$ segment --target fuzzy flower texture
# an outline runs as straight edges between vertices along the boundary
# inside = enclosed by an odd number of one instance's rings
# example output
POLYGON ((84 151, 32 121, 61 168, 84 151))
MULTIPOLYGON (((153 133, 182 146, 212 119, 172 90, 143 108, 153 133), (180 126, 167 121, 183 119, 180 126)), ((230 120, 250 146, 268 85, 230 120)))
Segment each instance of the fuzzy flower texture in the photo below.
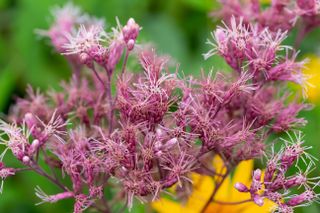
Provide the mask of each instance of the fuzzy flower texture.
MULTIPOLYGON (((37 185, 36 194, 41 200, 39 204, 46 202, 52 203, 65 199, 74 199, 74 213, 90 209, 101 212, 123 211, 125 207, 132 208, 135 199, 145 202, 151 202, 157 199, 164 193, 175 190, 173 194, 182 199, 187 198, 192 190, 192 173, 210 176, 215 180, 215 188, 201 211, 205 211, 209 204, 216 201, 215 196, 223 182, 240 163, 247 160, 267 158, 264 177, 260 169, 253 170, 251 186, 236 182, 234 190, 251 194, 251 199, 239 203, 252 202, 259 206, 264 205, 264 198, 273 201, 277 207, 273 211, 292 212, 295 207, 307 205, 319 199, 314 191, 318 178, 308 176, 313 170, 315 159, 306 152, 311 147, 305 147, 302 135, 294 129, 306 125, 306 120, 297 116, 299 112, 311 107, 301 102, 302 93, 290 94, 286 88, 288 81, 302 85, 306 78, 301 72, 305 61, 296 61, 297 54, 291 47, 280 45, 286 37, 286 31, 274 31, 239 17, 232 17, 212 33, 214 39, 208 41, 212 48, 204 58, 219 54, 234 71, 228 74, 210 71, 198 79, 191 76, 180 78, 176 67, 172 67, 168 56, 158 56, 153 48, 136 42, 141 28, 131 17, 123 27, 117 20, 117 26, 109 32, 104 31, 104 22, 85 14, 78 8, 69 3, 63 7, 53 9, 54 21, 49 30, 38 32, 50 39, 54 48, 65 57, 73 71, 73 78, 61 84, 62 89, 43 93, 29 87, 25 98, 18 99, 6 120, 0 122, 1 143, 5 151, 1 154, 0 176, 3 180, 29 169, 46 178, 61 191, 57 194, 49 195, 37 185), (2 163, 9 152, 21 163, 21 168, 12 168, 2 163), (287 131, 288 139, 267 142, 270 135, 276 135, 287 131), (223 160, 223 170, 219 170, 210 162, 217 157, 223 160), (278 150, 271 148, 283 143, 282 149, 278 150), (296 169, 297 174, 287 172, 296 169)), ((279 22, 289 21, 275 19, 279 22)))

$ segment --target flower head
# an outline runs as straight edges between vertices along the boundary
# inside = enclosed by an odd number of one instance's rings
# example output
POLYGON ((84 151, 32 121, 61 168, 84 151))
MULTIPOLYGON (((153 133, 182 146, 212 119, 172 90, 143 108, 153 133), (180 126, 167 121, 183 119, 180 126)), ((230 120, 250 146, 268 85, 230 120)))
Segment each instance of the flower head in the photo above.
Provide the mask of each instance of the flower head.
POLYGON ((295 141, 289 134, 290 142, 285 139, 285 144, 281 150, 276 153, 272 153, 271 159, 268 162, 263 181, 261 178, 261 173, 259 170, 255 170, 252 176, 252 182, 250 188, 240 183, 236 183, 235 187, 239 192, 250 193, 253 200, 257 205, 263 205, 262 198, 268 198, 277 204, 277 209, 280 211, 291 212, 293 207, 297 207, 303 205, 308 205, 313 200, 318 199, 318 195, 313 191, 318 182, 313 182, 313 180, 318 181, 319 178, 308 178, 307 176, 310 172, 312 167, 314 165, 312 156, 305 151, 310 148, 302 146, 303 142, 301 132, 295 133, 295 141), (304 173, 301 173, 300 168, 298 174, 293 176, 287 176, 287 170, 295 166, 300 158, 306 163, 306 159, 310 160, 311 162, 304 173), (303 187, 304 191, 298 195, 288 195, 291 189, 296 187, 303 187))
POLYGON ((107 63, 103 60, 107 60, 107 50, 100 44, 105 41, 106 34, 103 29, 99 25, 95 26, 90 26, 89 30, 83 25, 81 25, 76 35, 77 36, 68 36, 68 42, 64 46, 65 50, 65 54, 69 55, 70 54, 77 54, 81 62, 89 66, 93 66, 93 61, 96 61, 101 64, 107 63))
POLYGON ((3 191, 3 188, 4 180, 8 177, 15 175, 16 171, 14 168, 10 168, 6 167, 5 166, 3 162, 0 162, 0 176, 1 180, 0 193, 4 192, 3 191))

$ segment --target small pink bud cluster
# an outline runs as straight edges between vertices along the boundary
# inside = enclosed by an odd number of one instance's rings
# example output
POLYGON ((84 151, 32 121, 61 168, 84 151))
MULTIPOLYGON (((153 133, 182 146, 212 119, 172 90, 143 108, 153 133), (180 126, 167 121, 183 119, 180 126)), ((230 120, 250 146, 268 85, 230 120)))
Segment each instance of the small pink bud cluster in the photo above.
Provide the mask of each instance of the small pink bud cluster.
POLYGON ((89 15, 82 13, 81 9, 70 2, 62 7, 56 7, 52 10, 52 14, 54 19, 54 22, 51 27, 48 31, 38 30, 39 34, 50 38, 52 44, 58 52, 63 53, 66 51, 65 45, 68 43, 68 38, 75 28, 81 25, 85 26, 94 24, 103 27, 103 21, 95 18, 91 18, 89 15))
MULTIPOLYGON (((318 186, 319 177, 315 178, 308 178, 307 175, 312 171, 312 167, 314 167, 313 157, 305 151, 311 147, 304 147, 301 132, 298 132, 295 136, 295 141, 289 141, 285 140, 285 144, 281 150, 277 153, 272 155, 268 161, 263 180, 261 177, 261 170, 255 170, 252 176, 252 182, 250 188, 241 183, 236 183, 235 187, 239 192, 250 193, 252 199, 257 205, 262 206, 264 197, 272 201, 277 204, 277 210, 280 212, 293 212, 293 208, 308 205, 313 201, 318 199, 319 195, 314 192, 314 188, 318 186), (310 162, 305 172, 303 174, 300 169, 299 173, 291 176, 287 176, 287 171, 291 168, 296 166, 299 159, 302 159, 305 163, 307 158, 310 162), (289 195, 290 191, 295 188, 299 188, 304 186, 304 191, 298 195, 289 195)), ((288 136, 292 139, 290 135, 288 136)))
POLYGON ((126 43, 128 50, 131 51, 134 47, 136 40, 140 30, 140 26, 137 24, 133 18, 130 18, 125 26, 122 28, 123 38, 126 43))
POLYGON ((109 75, 111 75, 116 65, 119 61, 126 46, 128 51, 132 51, 135 45, 140 29, 139 25, 135 22, 133 18, 130 18, 125 26, 123 28, 119 23, 117 28, 113 28, 112 33, 107 33, 103 30, 103 26, 100 24, 85 26, 86 25, 81 25, 76 35, 71 34, 67 37, 68 41, 63 46, 65 50, 63 54, 76 56, 81 64, 87 65, 90 69, 95 70, 94 63, 98 64, 108 71, 109 75))
POLYGON ((2 193, 3 189, 3 183, 4 179, 5 179, 11 176, 15 175, 15 171, 17 171, 13 168, 11 168, 5 167, 5 166, 3 162, 0 162, 0 177, 2 181, 0 188, 0 193, 2 193))
POLYGON ((2 154, 0 159, 2 159, 7 150, 11 150, 14 156, 25 165, 32 166, 34 160, 40 149, 44 144, 47 141, 51 138, 55 138, 57 140, 62 140, 60 137, 66 133, 64 128, 65 124, 59 117, 55 118, 55 112, 47 124, 40 120, 35 118, 31 113, 27 113, 23 121, 23 126, 19 127, 16 123, 11 125, 1 121, 0 125, 0 129, 6 133, 7 138, 2 139, 2 144, 8 146, 2 154))
POLYGON ((101 42, 105 41, 106 34, 103 30, 101 26, 97 25, 90 26, 88 30, 84 25, 81 25, 78 32, 75 36, 68 36, 69 41, 63 46, 65 50, 64 54, 69 55, 74 55, 78 56, 79 62, 86 65, 91 68, 94 66, 93 62, 103 65, 107 63, 107 50, 102 46, 101 42))

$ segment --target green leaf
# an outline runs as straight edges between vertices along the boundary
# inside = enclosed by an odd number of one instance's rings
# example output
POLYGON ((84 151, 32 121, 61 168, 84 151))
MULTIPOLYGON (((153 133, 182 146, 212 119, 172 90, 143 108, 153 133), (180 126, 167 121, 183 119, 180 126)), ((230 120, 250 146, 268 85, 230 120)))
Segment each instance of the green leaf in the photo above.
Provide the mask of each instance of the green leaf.
POLYGON ((0 111, 3 111, 5 108, 9 103, 11 94, 15 87, 16 77, 15 73, 13 71, 11 66, 7 66, 4 70, 1 70, 0 75, 0 111))
POLYGON ((33 1, 20 1, 17 9, 13 27, 15 32, 13 35, 13 43, 12 45, 15 50, 15 54, 18 62, 19 69, 23 70, 22 74, 27 83, 31 83, 33 86, 38 87, 46 88, 49 86, 56 86, 61 78, 67 76, 70 72, 64 60, 57 54, 53 53, 53 48, 40 41, 39 37, 35 33, 35 29, 44 29, 48 28, 47 18, 50 17, 49 9, 53 6, 51 1, 47 0, 37 2, 36 8, 33 1), (29 18, 33 16, 32 21, 25 21, 31 19, 29 18))
POLYGON ((219 3, 218 1, 208 0, 182 0, 182 2, 190 6, 195 9, 208 12, 218 8, 219 7, 219 3))

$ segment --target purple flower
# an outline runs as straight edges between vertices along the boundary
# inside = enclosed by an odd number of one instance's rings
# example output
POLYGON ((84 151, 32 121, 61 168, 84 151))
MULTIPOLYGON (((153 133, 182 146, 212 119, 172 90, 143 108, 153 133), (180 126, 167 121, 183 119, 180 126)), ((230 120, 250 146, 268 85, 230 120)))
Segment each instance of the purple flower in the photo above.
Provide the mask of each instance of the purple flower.
POLYGON ((0 157, 1 162, 7 151, 11 151, 13 155, 21 164, 21 168, 8 168, 0 164, 0 177, 4 179, 25 170, 31 170, 47 179, 62 190, 54 195, 47 195, 38 186, 35 193, 42 201, 51 203, 71 197, 74 201, 74 212, 79 213, 89 208, 96 211, 109 212, 113 208, 107 203, 120 203, 124 200, 130 210, 136 198, 143 202, 152 202, 168 189, 176 184, 177 194, 188 197, 191 184, 190 172, 209 175, 216 180, 216 188, 207 204, 215 200, 215 194, 226 178, 241 161, 269 156, 263 178, 261 169, 256 168, 252 174, 252 183, 248 186, 237 182, 235 188, 242 193, 250 193, 251 201, 260 206, 264 205, 265 198, 276 202, 278 210, 289 212, 295 207, 308 204, 319 197, 313 192, 319 178, 309 178, 315 158, 305 152, 311 148, 305 146, 301 133, 296 134, 295 138, 288 134, 289 140, 279 140, 284 145, 278 150, 270 149, 267 141, 271 134, 285 132, 306 124, 305 119, 297 117, 300 111, 308 109, 308 105, 299 102, 299 93, 294 100, 287 95, 286 84, 290 82, 301 84, 307 79, 301 72, 304 62, 296 62, 297 55, 291 47, 281 45, 287 34, 284 30, 292 29, 295 17, 310 18, 314 16, 308 9, 313 7, 312 2, 302 6, 302 2, 292 6, 285 1, 274 1, 269 9, 262 10, 258 1, 243 3, 236 1, 224 1, 225 6, 220 14, 226 17, 233 17, 212 33, 213 41, 207 41, 212 49, 203 56, 207 59, 216 54, 220 55, 231 68, 231 72, 227 73, 210 71, 207 76, 203 71, 201 79, 190 76, 180 78, 178 66, 174 67, 169 57, 158 55, 154 49, 135 45, 141 28, 131 17, 123 27, 117 19, 117 26, 106 32, 102 21, 84 14, 70 4, 56 11, 55 21, 47 33, 55 47, 72 65, 73 75, 70 81, 63 82, 60 89, 43 93, 28 88, 27 97, 18 99, 9 116, 9 122, 0 121, 1 144, 5 148, 0 157), (212 165, 212 159, 218 157, 223 161, 223 167, 220 171, 212 165), (298 187, 303 191, 298 195, 290 195, 290 190, 298 187), (115 194, 112 198, 104 198, 107 187, 115 194), (304 171, 298 167, 300 160, 309 167, 304 171), (49 173, 43 167, 42 160, 53 173, 49 173), (294 174, 286 174, 295 167, 299 171, 294 174), (67 185, 60 175, 69 179, 72 183, 67 185))
POLYGON ((277 209, 282 212, 293 212, 292 208, 310 204, 314 200, 318 199, 318 195, 314 192, 314 188, 318 185, 319 177, 313 178, 309 178, 307 177, 312 170, 314 163, 314 157, 306 152, 310 147, 301 146, 304 142, 301 132, 295 133, 295 138, 288 134, 288 138, 292 141, 281 139, 285 141, 285 144, 279 152, 273 153, 267 163, 267 166, 263 180, 261 180, 261 172, 259 169, 254 171, 252 177, 252 182, 250 188, 249 188, 241 183, 237 183, 235 187, 239 192, 250 193, 253 201, 259 206, 263 205, 262 198, 267 198, 276 203, 277 205, 277 209), (290 176, 286 174, 288 169, 296 166, 300 158, 306 165, 308 160, 310 161, 305 172, 303 174, 300 170, 296 175, 290 176), (291 189, 297 188, 297 187, 305 189, 301 194, 288 196, 291 189))

